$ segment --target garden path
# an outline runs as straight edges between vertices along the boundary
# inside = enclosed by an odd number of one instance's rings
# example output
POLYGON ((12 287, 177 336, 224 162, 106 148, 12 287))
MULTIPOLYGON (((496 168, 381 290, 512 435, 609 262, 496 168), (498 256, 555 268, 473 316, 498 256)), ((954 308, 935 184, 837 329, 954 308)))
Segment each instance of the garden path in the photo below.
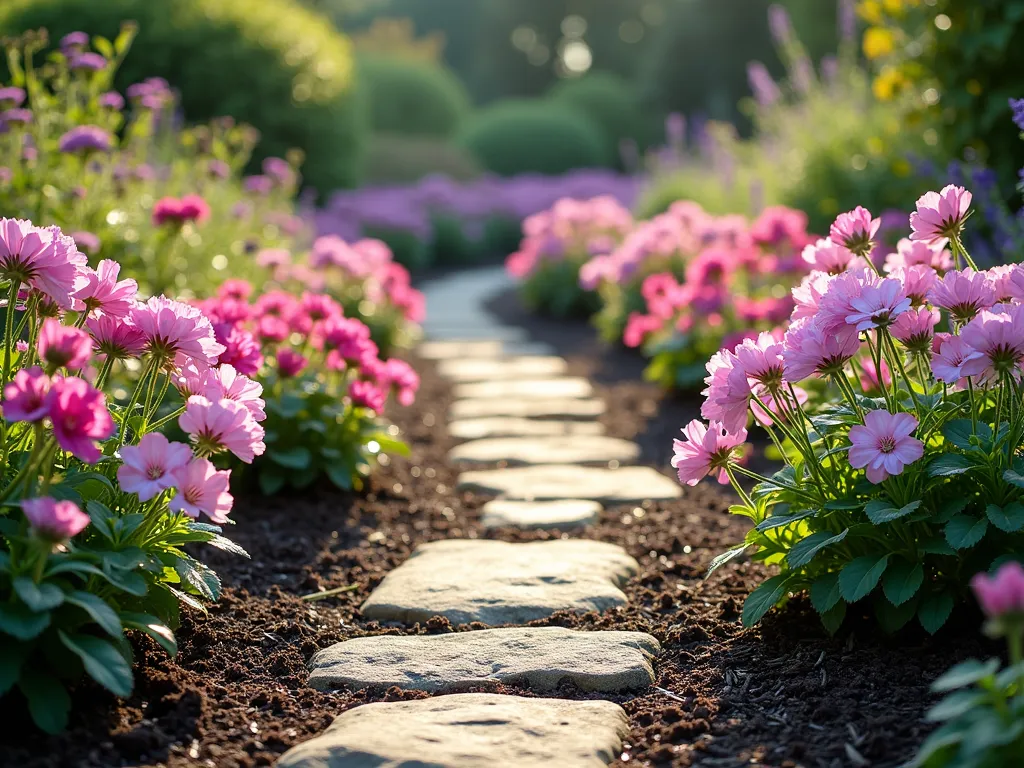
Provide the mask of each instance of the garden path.
MULTIPOLYGON (((496 540, 452 539, 424 544, 387 576, 361 607, 366 618, 409 625, 439 616, 474 629, 445 635, 377 636, 344 641, 321 651, 312 658, 310 684, 316 688, 384 686, 451 695, 359 706, 340 715, 325 733, 286 752, 277 765, 289 768, 346 768, 384 766, 602 766, 619 756, 628 728, 624 710, 612 701, 580 701, 464 691, 518 685, 542 694, 569 680, 583 690, 621 695, 645 689, 655 681, 652 664, 661 646, 647 633, 522 626, 561 610, 602 611, 627 602, 620 587, 639 570, 638 563, 617 545, 564 536, 559 540, 515 544, 496 540)), ((636 444, 604 437, 596 420, 604 408, 586 380, 567 376, 565 362, 486 312, 486 301, 509 286, 504 270, 488 269, 456 274, 424 286, 429 313, 420 356, 438 361, 439 371, 453 382, 457 397, 450 413, 453 434, 464 441, 451 452, 450 461, 461 468, 490 466, 495 468, 462 472, 459 488, 498 496, 483 508, 486 526, 577 528, 595 521, 604 503, 679 497, 679 486, 647 466, 626 466, 640 455, 636 444)))

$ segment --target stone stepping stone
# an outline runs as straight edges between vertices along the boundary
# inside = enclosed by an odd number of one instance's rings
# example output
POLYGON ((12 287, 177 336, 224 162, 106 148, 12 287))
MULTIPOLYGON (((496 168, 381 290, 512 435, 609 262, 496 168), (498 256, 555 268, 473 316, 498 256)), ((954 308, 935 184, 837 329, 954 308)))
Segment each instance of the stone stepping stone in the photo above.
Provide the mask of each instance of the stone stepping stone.
POLYGON ((500 357, 503 353, 502 341, 493 339, 484 341, 424 341, 416 349, 418 355, 425 359, 437 360, 454 359, 469 357, 500 357))
POLYGON ((457 341, 493 340, 505 342, 524 342, 529 338, 523 329, 498 325, 492 318, 481 315, 459 316, 448 319, 436 318, 425 321, 423 325, 424 336, 429 339, 457 341))
POLYGON ((596 418, 605 412, 604 402, 596 399, 582 399, 569 397, 525 399, 515 398, 489 398, 482 398, 458 400, 452 403, 449 416, 453 420, 511 416, 522 418, 543 418, 547 417, 564 418, 596 418))
POLYGON ((527 500, 588 499, 610 504, 681 498, 682 491, 678 483, 649 467, 626 467, 613 469, 567 465, 539 465, 495 470, 468 471, 461 474, 457 482, 457 490, 491 494, 510 499, 527 500))
POLYGON ((638 563, 619 546, 595 541, 570 539, 543 542, 515 543, 487 540, 450 539, 420 545, 405 563, 389 573, 364 603, 360 611, 367 620, 397 621, 409 624, 426 621, 434 616, 443 616, 456 625, 478 621, 488 625, 523 624, 547 617, 559 610, 600 611, 627 603, 619 587, 640 569, 638 563))
POLYGON ((482 525, 486 528, 515 527, 526 529, 535 529, 564 528, 589 525, 596 522, 603 506, 596 501, 573 499, 565 499, 553 501, 519 501, 503 499, 496 499, 486 503, 482 509, 482 525))
POLYGON ((594 436, 582 438, 575 436, 552 436, 548 437, 510 437, 488 438, 467 442, 457 446, 449 452, 449 460, 454 463, 471 464, 488 464, 505 461, 511 464, 529 465, 546 464, 606 464, 613 461, 624 463, 636 460, 640 453, 639 445, 623 439, 604 436, 594 436))
POLYGON ((584 690, 608 692, 643 689, 655 682, 652 659, 661 651, 657 640, 645 633, 621 631, 580 632, 558 627, 520 627, 424 636, 384 636, 364 637, 337 643, 316 653, 311 660, 309 685, 322 691, 343 688, 356 691, 370 686, 391 687, 435 693, 459 687, 504 684, 523 684, 535 690, 554 690, 567 678, 584 690))
POLYGON ((470 440, 498 437, 596 436, 604 434, 604 426, 598 422, 545 420, 514 417, 484 417, 486 418, 456 420, 448 424, 448 434, 457 439, 470 440))
POLYGON ((449 359, 442 361, 438 368, 439 374, 456 382, 475 382, 491 380, 501 380, 531 378, 538 378, 563 375, 567 369, 567 363, 563 358, 552 356, 518 356, 506 357, 449 359))
POLYGON ((507 381, 487 381, 459 384, 454 387, 453 393, 455 398, 464 399, 515 398, 526 399, 587 398, 593 394, 593 388, 587 379, 580 377, 564 377, 544 379, 522 379, 507 381))
POLYGON ((342 713, 323 734, 288 751, 277 762, 278 768, 489 768, 512 766, 519 768, 599 768, 617 758, 629 731, 627 716, 619 705, 605 701, 582 701, 522 697, 483 693, 463 693, 409 701, 369 703, 342 713))

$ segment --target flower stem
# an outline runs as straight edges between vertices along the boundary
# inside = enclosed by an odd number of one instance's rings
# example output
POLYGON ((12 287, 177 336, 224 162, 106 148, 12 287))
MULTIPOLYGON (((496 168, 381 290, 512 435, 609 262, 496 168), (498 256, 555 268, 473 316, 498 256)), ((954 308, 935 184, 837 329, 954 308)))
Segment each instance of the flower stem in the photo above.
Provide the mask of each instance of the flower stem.
POLYGON ((10 378, 11 365, 14 348, 14 320, 16 309, 18 293, 20 288, 20 280, 12 279, 8 296, 5 321, 6 321, 4 342, 5 354, 3 364, 2 381, 0 381, 0 389, 6 386, 10 378))

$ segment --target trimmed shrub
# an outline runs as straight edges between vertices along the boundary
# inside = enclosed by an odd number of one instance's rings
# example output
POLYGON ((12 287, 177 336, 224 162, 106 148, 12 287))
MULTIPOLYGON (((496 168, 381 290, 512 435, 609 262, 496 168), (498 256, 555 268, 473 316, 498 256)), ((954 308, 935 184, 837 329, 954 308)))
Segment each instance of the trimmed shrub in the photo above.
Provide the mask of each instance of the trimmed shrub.
POLYGON ((488 170, 506 176, 532 172, 555 175, 577 168, 604 166, 604 143, 600 131, 578 110, 540 100, 505 100, 480 112, 468 121, 458 140, 459 144, 471 151, 488 170))
POLYGON ((624 139, 639 139, 641 132, 638 117, 639 104, 627 82, 619 76, 611 73, 599 72, 577 79, 565 80, 555 85, 549 92, 548 96, 554 103, 567 105, 583 113, 600 129, 604 136, 606 162, 610 167, 622 168, 620 145, 624 139))
POLYGON ((358 60, 358 72, 369 105, 370 119, 374 132, 435 137, 449 137, 456 133, 470 111, 470 102, 464 86, 450 70, 440 65, 398 58, 388 58, 371 55, 359 55, 358 60))
POLYGON ((475 179, 482 171, 476 159, 465 149, 434 138, 383 134, 376 134, 370 137, 365 163, 363 177, 366 184, 407 184, 416 182, 429 175, 440 174, 459 181, 475 179))
POLYGON ((360 150, 365 129, 363 107, 355 92, 354 62, 349 43, 326 19, 289 0, 27 0, 5 0, 0 5, 0 34, 9 35, 45 26, 54 42, 68 32, 79 30, 113 39, 124 19, 140 24, 132 55, 124 61, 116 83, 121 88, 152 76, 164 77, 181 92, 182 109, 189 120, 198 121, 225 114, 258 128, 262 136, 254 163, 267 156, 283 156, 289 148, 300 147, 306 154, 305 181, 322 192, 356 184, 360 150))

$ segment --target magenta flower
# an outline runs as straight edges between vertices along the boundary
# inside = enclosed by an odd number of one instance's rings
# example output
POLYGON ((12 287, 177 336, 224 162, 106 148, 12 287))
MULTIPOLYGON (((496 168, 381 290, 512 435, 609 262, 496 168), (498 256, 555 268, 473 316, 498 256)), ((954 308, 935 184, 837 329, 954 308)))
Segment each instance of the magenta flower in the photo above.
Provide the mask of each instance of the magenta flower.
POLYGON ((891 335, 902 343, 909 351, 922 354, 930 353, 935 327, 942 318, 938 310, 921 307, 900 315, 890 329, 891 335))
MULTIPOLYGON (((961 330, 960 337, 968 347, 981 353, 980 357, 965 361, 960 368, 963 376, 977 376, 980 383, 997 383, 1003 374, 1008 374, 1019 380, 1021 364, 1024 359, 1024 306, 1012 305, 1004 312, 983 310, 961 330)), ((997 305, 1001 308, 1006 305, 997 305)))
POLYGON ((932 372, 936 379, 961 388, 967 385, 964 370, 965 364, 974 368, 984 368, 983 353, 967 345, 961 337, 946 334, 941 337, 937 334, 934 341, 938 343, 938 349, 933 345, 932 372))
POLYGON ((892 383, 892 378, 890 369, 887 363, 883 360, 880 367, 876 365, 874 361, 870 359, 866 359, 861 362, 860 386, 863 390, 869 393, 877 390, 881 391, 882 387, 890 387, 892 383))
POLYGON ((54 435, 61 448, 87 463, 96 463, 102 454, 95 442, 111 437, 116 428, 106 405, 104 395, 81 378, 73 377, 62 378, 56 377, 52 382, 48 397, 48 414, 53 424, 54 435))
POLYGON ((252 293, 253 289, 252 285, 246 280, 235 278, 229 278, 220 285, 217 290, 217 296, 222 299, 231 299, 243 302, 248 300, 252 293))
POLYGON ((1024 568, 1019 562, 1010 561, 1003 564, 993 577, 983 572, 976 574, 971 581, 971 586, 983 610, 988 617, 997 619, 1009 614, 1024 615, 1024 568))
POLYGON ((761 332, 756 339, 747 339, 735 347, 734 353, 737 358, 737 366, 741 368, 748 379, 753 379, 770 390, 775 389, 783 383, 784 379, 783 343, 775 338, 771 333, 761 332))
POLYGON ((262 343, 270 342, 274 343, 281 342, 288 338, 291 334, 291 330, 287 322, 281 318, 271 315, 265 315, 257 320, 256 333, 262 343))
POLYGON ((98 317, 90 317, 86 322, 86 328, 92 337, 94 346, 96 350, 116 360, 132 358, 137 358, 146 347, 147 341, 145 335, 126 318, 119 319, 105 314, 98 317))
POLYGON ((78 534, 90 524, 90 518, 74 502, 66 500, 58 501, 49 497, 21 500, 21 507, 36 536, 56 542, 65 541, 78 534))
POLYGON ((420 378, 414 369, 405 361, 393 357, 384 363, 383 375, 389 386, 396 390, 398 403, 406 407, 412 405, 420 385, 420 378))
POLYGON ((285 348, 278 351, 276 355, 279 375, 282 378, 291 378, 299 374, 308 365, 308 359, 300 353, 290 348, 285 348))
POLYGON ((177 492, 168 505, 171 512, 181 512, 194 519, 198 519, 201 513, 206 514, 214 523, 221 524, 226 523, 233 504, 233 498, 228 492, 230 481, 230 470, 217 470, 207 458, 196 458, 183 467, 176 470, 172 479, 177 492))
POLYGON ((927 297, 935 305, 949 311, 952 317, 959 322, 969 321, 981 310, 990 308, 995 304, 996 296, 991 282, 985 274, 968 268, 961 271, 949 271, 937 282, 927 297))
POLYGON ((665 324, 665 319, 652 315, 647 315, 637 312, 631 312, 627 320, 623 334, 623 345, 632 348, 640 347, 649 335, 658 331, 665 324))
POLYGON ((263 385, 243 375, 230 364, 223 364, 218 367, 209 370, 204 378, 200 394, 213 402, 225 399, 241 403, 247 408, 255 421, 260 422, 266 420, 265 402, 262 397, 263 385))
POLYGON ((3 402, 2 411, 4 419, 13 422, 23 421, 28 422, 36 422, 47 416, 49 406, 47 398, 51 383, 49 376, 38 366, 17 371, 12 381, 7 384, 3 391, 3 402))
POLYGON ((802 259, 814 269, 828 274, 837 275, 852 267, 862 267, 867 266, 863 259, 841 244, 828 239, 820 239, 813 244, 807 245, 802 252, 802 259))
POLYGON ((123 109, 125 104, 125 100, 121 94, 115 91, 110 91, 104 93, 99 96, 99 102, 100 106, 112 110, 119 111, 123 109))
POLYGON ((224 348, 218 359, 219 365, 231 365, 240 373, 247 375, 255 375, 260 369, 263 363, 263 356, 258 342, 253 334, 244 328, 226 323, 219 323, 214 327, 216 339, 224 348))
POLYGON ((184 468, 192 458, 192 452, 188 445, 170 441, 160 432, 153 432, 145 435, 137 446, 126 445, 119 450, 123 464, 118 468, 117 476, 120 487, 123 491, 136 494, 141 501, 148 501, 168 489, 174 487, 174 473, 184 468))
POLYGON ((133 279, 118 281, 120 264, 112 260, 100 260, 96 271, 86 268, 85 272, 86 284, 76 292, 75 297, 83 302, 87 312, 98 311, 115 318, 127 317, 135 305, 138 288, 137 282, 133 279))
POLYGON ((39 228, 24 220, 0 218, 0 278, 27 284, 55 302, 60 309, 70 309, 72 305, 72 295, 84 284, 86 257, 78 251, 73 239, 62 234, 58 227, 39 228))
POLYGON ((188 434, 200 453, 209 455, 228 450, 245 463, 251 463, 255 456, 264 454, 264 430, 255 420, 247 407, 241 403, 226 399, 215 402, 201 396, 193 396, 188 399, 185 412, 179 417, 178 425, 188 434))
POLYGON ((79 370, 87 364, 92 355, 92 340, 88 333, 78 328, 65 326, 57 319, 47 318, 40 328, 37 345, 37 349, 40 359, 46 362, 51 371, 61 367, 66 367, 73 370, 79 370))
POLYGON ((848 327, 837 332, 828 331, 812 318, 804 318, 791 324, 785 335, 783 356, 786 380, 793 382, 799 381, 814 375, 824 376, 841 375, 844 367, 858 352, 860 345, 857 333, 848 327))
POLYGON ((701 409, 702 416, 709 421, 721 423, 730 433, 738 433, 746 428, 748 405, 751 393, 750 385, 734 354, 725 350, 720 350, 705 364, 709 374, 705 379, 707 387, 702 393, 706 399, 701 409))
POLYGON ((168 196, 158 200, 154 205, 151 217, 154 225, 159 226, 166 224, 180 226, 190 221, 201 222, 208 218, 210 214, 210 207, 203 198, 197 195, 187 195, 179 199, 168 196))
POLYGON ((876 485, 889 477, 900 475, 906 466, 920 459, 924 452, 923 443, 911 436, 918 425, 917 419, 906 413, 891 414, 885 410, 874 410, 865 414, 864 424, 851 427, 849 434, 850 443, 849 460, 853 468, 866 468, 867 479, 876 485))
POLYGON ((79 125, 69 130, 60 137, 58 145, 61 152, 68 153, 108 152, 112 148, 114 140, 110 133, 104 129, 94 125, 79 125))
POLYGON ((859 296, 850 299, 850 306, 854 311, 845 318, 847 323, 856 327, 858 331, 887 327, 900 315, 910 310, 911 302, 899 280, 887 278, 875 284, 864 286, 859 296))
POLYGON ((870 252, 873 247, 873 240, 881 226, 881 219, 872 217, 871 213, 860 205, 853 210, 839 215, 830 228, 830 237, 833 242, 843 245, 851 251, 862 256, 870 252))
POLYGON ((326 319, 321 329, 321 334, 324 348, 337 351, 340 357, 350 362, 359 360, 365 354, 366 342, 370 340, 370 329, 358 319, 337 316, 326 319))
POLYGON ((952 239, 958 237, 968 213, 972 198, 972 194, 961 186, 948 185, 939 192, 930 191, 918 199, 915 212, 910 215, 911 240, 919 240, 938 245, 943 239, 952 239))
POLYGON ((225 347, 217 341, 211 323, 200 310, 183 303, 161 296, 150 298, 146 303, 135 306, 130 315, 131 322, 145 335, 147 352, 165 361, 173 360, 179 354, 188 356, 207 365, 215 365, 218 361, 218 356, 225 351, 225 347))
POLYGON ((736 448, 745 442, 747 435, 745 428, 731 433, 722 424, 713 421, 707 425, 695 419, 683 428, 684 440, 674 439, 671 466, 676 469, 680 482, 694 487, 705 476, 713 473, 718 480, 723 483, 728 481, 726 466, 732 458, 736 448))
POLYGON ((354 406, 368 409, 378 414, 383 411, 387 395, 374 383, 364 380, 356 380, 350 384, 348 394, 354 406))

